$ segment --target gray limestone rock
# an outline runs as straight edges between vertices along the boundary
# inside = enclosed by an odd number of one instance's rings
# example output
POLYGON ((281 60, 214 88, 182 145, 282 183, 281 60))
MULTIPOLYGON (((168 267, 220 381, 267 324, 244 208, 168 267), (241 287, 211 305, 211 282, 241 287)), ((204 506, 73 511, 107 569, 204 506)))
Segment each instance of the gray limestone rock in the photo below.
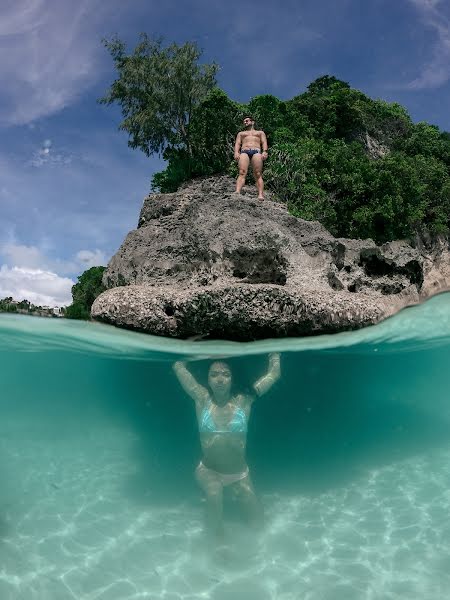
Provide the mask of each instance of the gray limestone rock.
POLYGON ((108 289, 98 297, 92 307, 92 318, 120 326, 159 335, 183 338, 198 336, 244 341, 272 337, 309 335, 355 329, 378 322, 404 307, 450 287, 450 254, 447 240, 428 248, 418 242, 415 247, 401 240, 378 246, 371 240, 335 239, 320 223, 305 221, 288 214, 286 207, 268 194, 265 201, 258 201, 253 188, 241 195, 234 194, 234 180, 225 176, 194 180, 173 194, 153 194, 145 198, 136 230, 131 231, 105 271, 103 282, 108 289))

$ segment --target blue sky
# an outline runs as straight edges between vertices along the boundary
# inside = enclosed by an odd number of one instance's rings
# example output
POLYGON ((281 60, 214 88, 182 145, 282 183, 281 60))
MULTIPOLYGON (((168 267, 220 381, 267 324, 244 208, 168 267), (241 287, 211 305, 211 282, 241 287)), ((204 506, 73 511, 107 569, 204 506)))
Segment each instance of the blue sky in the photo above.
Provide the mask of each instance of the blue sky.
POLYGON ((96 102, 116 77, 112 62, 100 39, 116 34, 133 48, 141 31, 163 36, 167 42, 197 41, 204 51, 203 60, 220 64, 219 84, 234 100, 247 101, 254 95, 269 93, 285 99, 305 91, 308 83, 325 74, 334 75, 372 97, 399 102, 408 109, 414 121, 424 120, 450 131, 450 6, 447 0, 261 0, 256 3, 216 0, 126 0, 2 0, 0 8, 0 78, 3 84, 0 99, 0 297, 27 298, 33 302, 54 305, 70 303, 70 287, 87 267, 107 263, 129 230, 135 227, 143 198, 148 192, 152 174, 164 167, 161 160, 127 148, 127 134, 118 131, 120 110, 96 102))

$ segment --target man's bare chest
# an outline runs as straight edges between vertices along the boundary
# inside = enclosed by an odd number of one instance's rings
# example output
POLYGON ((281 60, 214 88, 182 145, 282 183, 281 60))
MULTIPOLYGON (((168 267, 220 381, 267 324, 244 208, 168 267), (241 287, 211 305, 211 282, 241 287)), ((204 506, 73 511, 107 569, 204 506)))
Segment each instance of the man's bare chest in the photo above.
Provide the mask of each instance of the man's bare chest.
POLYGON ((261 133, 258 131, 253 131, 249 132, 245 131, 241 134, 242 145, 248 145, 249 143, 253 143, 260 144, 261 142, 261 133))

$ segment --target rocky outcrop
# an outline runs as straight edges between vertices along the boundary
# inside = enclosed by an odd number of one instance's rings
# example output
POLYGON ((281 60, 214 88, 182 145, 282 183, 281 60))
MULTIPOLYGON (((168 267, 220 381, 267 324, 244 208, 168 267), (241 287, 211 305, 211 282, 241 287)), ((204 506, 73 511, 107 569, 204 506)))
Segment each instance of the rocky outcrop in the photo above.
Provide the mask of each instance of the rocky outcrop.
POLYGON ((388 144, 383 143, 372 136, 371 137, 367 131, 363 133, 356 137, 361 142, 366 153, 368 157, 375 160, 381 158, 385 157, 390 151, 388 144))
POLYGON ((371 240, 336 239, 318 222, 304 221, 289 214, 284 206, 269 196, 264 202, 258 201, 253 189, 241 196, 234 194, 234 181, 226 176, 192 181, 173 194, 152 194, 144 200, 137 229, 130 232, 105 271, 103 282, 108 289, 96 299, 91 310, 93 318, 120 326, 159 335, 183 338, 197 336, 236 340, 249 340, 271 337, 309 335, 355 329, 378 322, 404 307, 450 287, 450 255, 447 241, 430 247, 418 243, 413 247, 405 242, 397 241, 378 246, 371 240))

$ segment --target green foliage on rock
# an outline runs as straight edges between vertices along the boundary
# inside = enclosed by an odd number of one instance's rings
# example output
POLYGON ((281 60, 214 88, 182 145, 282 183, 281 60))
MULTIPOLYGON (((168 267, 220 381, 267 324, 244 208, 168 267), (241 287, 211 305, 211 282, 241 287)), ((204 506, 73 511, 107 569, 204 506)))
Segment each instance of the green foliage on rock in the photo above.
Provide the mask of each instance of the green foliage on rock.
MULTIPOLYGON (((170 193, 190 178, 222 173, 237 174, 237 166, 233 159, 234 140, 245 114, 252 114, 258 127, 266 132, 270 149, 264 172, 265 185, 287 203, 290 212, 305 219, 318 220, 337 236, 371 238, 378 242, 409 237, 417 233, 448 234, 450 222, 450 134, 424 122, 415 124, 401 105, 370 98, 343 81, 328 75, 313 81, 304 93, 285 101, 270 95, 257 96, 245 104, 236 103, 214 85, 215 65, 206 68, 197 64, 200 54, 195 45, 171 46, 169 50, 145 37, 132 56, 126 56, 122 42, 107 43, 120 74, 104 102, 121 101, 126 119, 120 126, 130 132, 130 146, 140 148, 148 154, 162 151, 168 167, 153 177, 152 189, 170 193), (173 85, 172 64, 178 64, 182 47, 189 59, 191 77, 180 78, 178 88, 180 96, 187 97, 195 89, 195 98, 182 113, 183 127, 167 129, 167 119, 153 123, 149 116, 155 114, 154 82, 159 81, 159 88, 173 85), (195 77, 204 82, 197 89, 189 84, 195 77), (150 65, 164 65, 168 72, 159 71, 150 65)), ((176 104, 173 89, 167 97, 172 105, 176 104)))
POLYGON ((268 134, 270 147, 269 159, 265 167, 265 180, 268 187, 287 203, 291 213, 304 219, 321 221, 335 236, 372 238, 378 242, 399 238, 407 238, 418 232, 425 231, 432 234, 448 234, 450 221, 450 176, 449 171, 450 135, 434 126, 423 123, 413 124, 405 109, 399 105, 371 99, 343 82, 327 76, 313 82, 306 93, 276 106, 277 115, 270 114, 268 134), (273 130, 272 125, 278 118, 281 125, 273 130))
POLYGON ((74 319, 89 320, 91 307, 96 297, 106 289, 103 285, 102 278, 105 267, 101 266, 96 266, 85 271, 78 277, 78 281, 72 288, 72 295, 73 301, 71 305, 66 308, 65 314, 66 318, 74 319))
POLYGON ((367 134, 382 142, 387 142, 402 135, 406 134, 412 125, 411 119, 403 107, 395 103, 389 104, 381 100, 373 100, 357 90, 350 88, 349 84, 329 76, 324 76, 311 83, 307 92, 294 98, 286 103, 290 106, 291 113, 300 115, 306 118, 311 127, 313 136, 325 140, 342 139, 348 142, 355 140, 361 140, 361 136, 367 134))
POLYGON ((193 109, 189 125, 190 153, 186 146, 166 148, 163 156, 168 162, 167 168, 162 172, 155 174, 152 180, 152 189, 164 192, 171 192, 176 190, 180 184, 194 177, 224 172, 228 170, 233 153, 235 138, 240 128, 242 109, 240 105, 230 100, 222 90, 216 88, 210 92, 200 104, 193 109))

